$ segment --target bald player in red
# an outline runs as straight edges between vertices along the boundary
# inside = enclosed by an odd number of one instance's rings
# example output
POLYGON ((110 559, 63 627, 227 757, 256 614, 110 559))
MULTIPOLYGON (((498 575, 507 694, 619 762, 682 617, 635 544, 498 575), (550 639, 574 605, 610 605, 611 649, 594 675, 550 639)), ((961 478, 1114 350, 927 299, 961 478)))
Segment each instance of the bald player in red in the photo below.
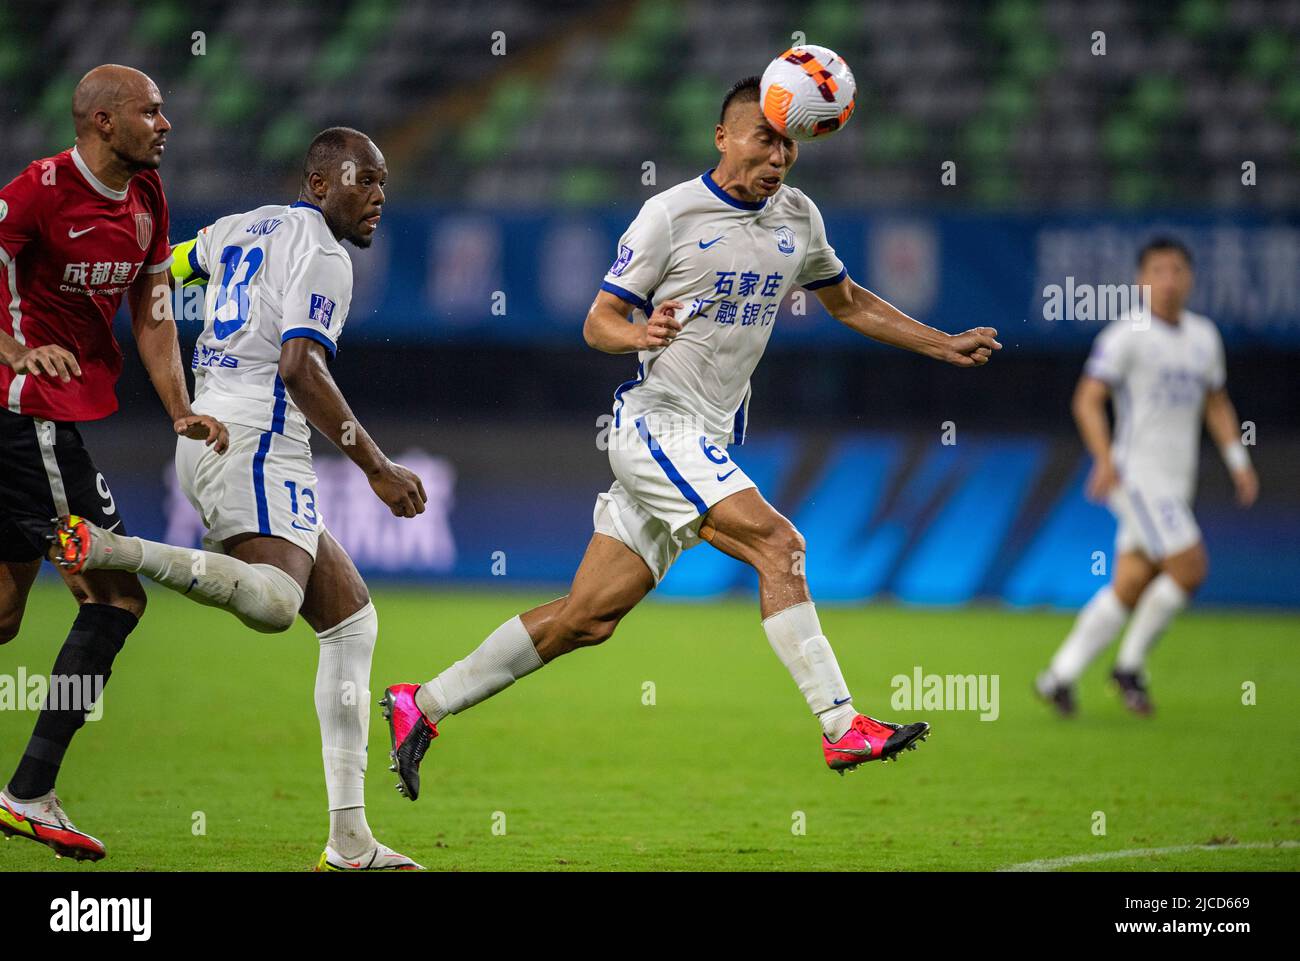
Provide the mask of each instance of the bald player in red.
MULTIPOLYGON (((177 435, 203 439, 223 451, 228 435, 219 420, 192 412, 182 369, 169 285, 168 208, 158 173, 169 129, 158 87, 144 74, 127 66, 103 65, 83 76, 72 97, 77 145, 55 156, 35 161, 0 191, 0 463, 0 644, 17 636, 28 594, 44 554, 51 518, 73 512, 119 532, 124 529, 110 490, 82 442, 76 423, 104 418, 117 410, 115 388, 123 355, 112 333, 112 322, 124 297, 128 300, 138 352, 177 435)), ((57 854, 96 861, 105 855, 103 843, 72 826, 53 789, 65 753, 107 680, 114 659, 145 610, 145 594, 135 575, 114 570, 63 576, 81 607, 52 669, 50 691, 16 771, 0 795, 0 832, 47 843, 57 854)))

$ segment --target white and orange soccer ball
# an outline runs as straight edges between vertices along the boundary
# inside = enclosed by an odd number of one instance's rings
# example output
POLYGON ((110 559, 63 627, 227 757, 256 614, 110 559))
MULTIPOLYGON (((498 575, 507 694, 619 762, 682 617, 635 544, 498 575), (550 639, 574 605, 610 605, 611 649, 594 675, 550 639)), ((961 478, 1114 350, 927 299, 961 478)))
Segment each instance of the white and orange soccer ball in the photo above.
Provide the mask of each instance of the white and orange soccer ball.
POLYGON ((856 82, 848 65, 838 54, 826 47, 807 44, 793 47, 772 61, 762 75, 760 93, 762 110, 769 124, 782 134, 798 141, 808 141, 828 135, 842 128, 852 115, 855 106, 856 82))

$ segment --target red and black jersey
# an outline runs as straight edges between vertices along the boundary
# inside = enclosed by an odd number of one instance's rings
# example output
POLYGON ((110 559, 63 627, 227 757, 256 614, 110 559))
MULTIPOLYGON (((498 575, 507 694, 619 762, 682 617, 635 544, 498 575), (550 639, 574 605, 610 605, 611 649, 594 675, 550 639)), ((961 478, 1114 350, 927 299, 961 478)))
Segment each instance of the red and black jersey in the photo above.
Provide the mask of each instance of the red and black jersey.
POLYGON ((65 384, 49 376, 17 375, 9 366, 0 363, 0 405, 12 412, 57 421, 86 421, 106 417, 117 409, 115 386, 122 367, 122 353, 112 333, 112 322, 124 295, 142 272, 167 270, 171 261, 168 208, 159 174, 151 169, 133 176, 124 191, 112 190, 95 177, 75 148, 33 163, 0 191, 0 328, 24 346, 60 345, 76 356, 83 375, 65 384))

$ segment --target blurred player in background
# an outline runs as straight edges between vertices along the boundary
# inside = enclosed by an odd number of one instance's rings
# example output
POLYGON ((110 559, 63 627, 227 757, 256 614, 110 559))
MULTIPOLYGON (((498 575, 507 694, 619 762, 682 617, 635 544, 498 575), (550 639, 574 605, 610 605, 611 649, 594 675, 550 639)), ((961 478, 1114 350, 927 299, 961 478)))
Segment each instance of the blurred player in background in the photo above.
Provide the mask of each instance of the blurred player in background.
POLYGON ((1073 401, 1073 415, 1093 462, 1085 491, 1091 500, 1107 503, 1118 520, 1113 577, 1081 610, 1069 635, 1037 683, 1037 692, 1066 717, 1076 713, 1074 686, 1090 661, 1128 625, 1112 674, 1126 707, 1142 716, 1153 713, 1143 669, 1152 646, 1204 581, 1208 567, 1207 553, 1192 508, 1196 482, 1202 417, 1232 476, 1239 505, 1249 507, 1258 495, 1258 480, 1240 436, 1236 411, 1227 393, 1223 343, 1212 321, 1185 309, 1194 281, 1190 251, 1176 239, 1161 237, 1149 241, 1139 253, 1137 283, 1149 293, 1149 303, 1108 325, 1097 337, 1073 401), (1105 409, 1108 396, 1115 402, 1116 427, 1113 441, 1105 409))
POLYGON ((653 590, 681 552, 703 541, 757 569, 763 628, 821 725, 824 760, 840 773, 869 761, 891 759, 927 735, 927 723, 893 724, 858 714, 817 616, 803 573, 804 542, 798 531, 764 499, 726 448, 745 439, 750 375, 763 355, 780 303, 796 282, 815 293, 831 315, 863 335, 960 366, 981 366, 999 346, 988 327, 951 335, 916 322, 853 282, 829 243, 820 212, 803 193, 783 183, 797 156, 797 145, 770 127, 759 105, 760 78, 741 80, 726 94, 714 138, 722 159, 717 168, 649 199, 621 240, 618 253, 587 316, 584 332, 588 345, 608 353, 639 353, 638 376, 616 390, 609 454, 616 482, 596 500, 593 536, 567 595, 506 621, 475 650, 424 685, 400 684, 388 688, 384 699, 401 787, 410 799, 418 797, 418 766, 444 716, 464 711, 563 654, 607 640, 625 615, 653 590))
POLYGON ((416 870, 421 866, 376 841, 363 811, 370 667, 379 624, 367 588, 348 555, 324 527, 311 455, 309 422, 325 435, 365 473, 375 493, 397 517, 413 517, 423 512, 427 497, 418 476, 388 459, 356 419, 328 370, 352 302, 352 265, 342 241, 369 248, 380 220, 387 172, 384 157, 366 135, 349 128, 331 128, 317 135, 307 151, 299 200, 292 204, 267 206, 222 218, 176 250, 178 280, 208 279, 204 329, 194 350, 195 409, 224 418, 231 426, 229 452, 219 458, 193 440, 178 441, 176 463, 180 485, 208 529, 203 552, 122 536, 80 517, 63 517, 52 554, 66 570, 137 572, 202 604, 223 608, 262 633, 288 630, 300 612, 321 641, 315 699, 321 730, 330 817, 330 836, 318 870, 416 870))
MULTIPOLYGON (((128 299, 138 352, 175 430, 218 456, 226 447, 226 430, 214 416, 192 412, 182 370, 169 292, 168 208, 159 174, 169 126, 157 86, 144 74, 127 66, 103 65, 86 73, 73 92, 74 148, 33 163, 0 193, 0 392, 0 644, 16 636, 44 552, 52 517, 78 511, 106 528, 124 529, 110 489, 83 444, 77 423, 105 418, 117 409, 115 389, 123 356, 112 332, 112 322, 124 296, 128 299)), ((52 668, 50 690, 21 761, 0 797, 0 832, 47 843, 57 854, 95 861, 105 856, 104 844, 72 825, 53 790, 63 757, 111 673, 112 663, 144 611, 146 597, 136 577, 124 572, 104 571, 64 576, 80 610, 52 668), (72 705, 55 695, 76 688, 82 692, 72 705)))

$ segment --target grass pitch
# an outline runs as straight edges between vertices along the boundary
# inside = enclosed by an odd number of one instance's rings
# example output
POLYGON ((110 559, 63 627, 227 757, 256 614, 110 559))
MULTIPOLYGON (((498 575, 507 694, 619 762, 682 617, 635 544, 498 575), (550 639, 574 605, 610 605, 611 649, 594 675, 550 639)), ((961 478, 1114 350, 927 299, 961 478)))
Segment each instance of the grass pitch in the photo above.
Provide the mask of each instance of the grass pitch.
MULTIPOLYGON (((377 706, 372 708, 367 813, 378 838, 435 870, 988 870, 1081 855, 1067 870, 1300 870, 1300 714, 1300 617, 1191 611, 1177 621, 1151 660, 1154 719, 1130 717, 1104 682, 1110 654, 1084 678, 1079 718, 1061 722, 1031 696, 1030 682, 1069 627, 1070 615, 990 609, 821 608, 821 617, 861 710, 890 720, 928 719, 933 737, 895 765, 870 764, 845 778, 829 773, 821 759, 818 728, 764 638, 754 604, 738 601, 704 605, 644 604, 606 645, 564 658, 467 713, 448 719, 424 764, 423 796, 414 804, 398 796, 387 768, 388 734, 377 706), (919 667, 926 673, 999 675, 999 717, 981 722, 978 711, 895 710, 890 679, 919 667), (1253 682, 1257 704, 1242 704, 1245 683, 1253 682)), ((315 863, 327 836, 325 796, 312 694, 318 642, 301 621, 285 636, 256 635, 229 616, 150 587, 150 609, 115 665, 101 720, 86 724, 69 754, 58 788, 73 821, 105 842, 110 855, 96 866, 56 860, 48 848, 17 839, 0 846, 4 870, 305 870, 315 863)), ((545 597, 493 592, 459 593, 389 588, 375 592, 381 628, 372 681, 374 701, 387 683, 425 680, 467 652, 503 620, 545 597)), ((74 614, 63 587, 43 578, 34 592, 21 636, 0 650, 0 675, 47 672, 74 614)), ((29 710, 0 710, 0 776, 9 777, 36 717, 29 710)))

